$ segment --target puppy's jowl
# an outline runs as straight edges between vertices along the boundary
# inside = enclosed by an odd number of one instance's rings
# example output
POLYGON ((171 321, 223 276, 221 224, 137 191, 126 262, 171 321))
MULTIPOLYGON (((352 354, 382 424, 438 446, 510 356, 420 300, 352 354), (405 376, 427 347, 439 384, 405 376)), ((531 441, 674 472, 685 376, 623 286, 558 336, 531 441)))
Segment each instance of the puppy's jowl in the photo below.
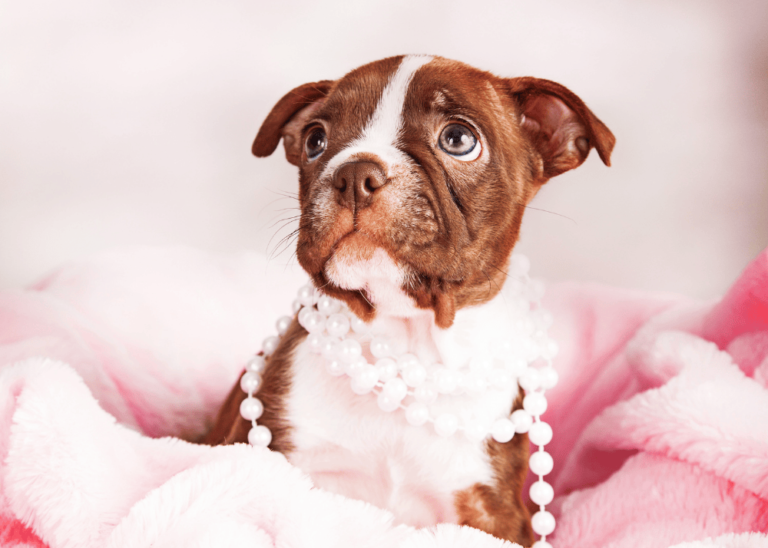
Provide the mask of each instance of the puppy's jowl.
MULTIPOLYGON (((383 334, 426 366, 439 363, 459 372, 466 370, 472 357, 485 351, 490 336, 505 334, 505 275, 526 206, 548 179, 580 165, 593 147, 607 166, 615 137, 575 94, 555 82, 529 77, 501 78, 455 61, 429 56, 405 56, 380 60, 354 70, 342 78, 305 84, 287 93, 270 112, 253 143, 253 153, 261 158, 273 153, 282 137, 287 160, 299 167, 300 224, 297 259, 323 293, 341 300, 376 334, 383 334)), ((522 501, 522 487, 527 472, 528 438, 519 434, 507 443, 458 435, 445 437, 430 429, 409 425, 403 412, 382 413, 374 393, 359 395, 350 390, 348 377, 328 374, 323 356, 310 350, 306 330, 295 320, 269 359, 258 395, 265 408, 259 421, 273 432, 270 446, 311 476, 315 485, 389 509, 400 522, 421 526, 444 522, 467 524, 529 547, 533 540, 529 514, 522 501)), ((507 387, 446 397, 439 404, 460 416, 483 421, 508 414, 521 400, 516 382, 507 387)), ((229 396, 208 439, 210 443, 246 442, 251 423, 240 417, 239 406, 245 395, 237 385, 229 396)), ((376 361, 364 345, 364 357, 376 361)))

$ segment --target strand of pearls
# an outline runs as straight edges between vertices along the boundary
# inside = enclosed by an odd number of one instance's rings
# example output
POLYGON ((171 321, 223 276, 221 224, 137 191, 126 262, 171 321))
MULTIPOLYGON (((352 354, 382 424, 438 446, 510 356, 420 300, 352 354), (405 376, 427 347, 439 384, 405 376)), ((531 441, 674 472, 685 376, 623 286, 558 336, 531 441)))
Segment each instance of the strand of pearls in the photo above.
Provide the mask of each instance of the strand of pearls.
MULTIPOLYGON (((515 253, 510 260, 510 278, 507 282, 516 297, 511 307, 515 315, 514 332, 503 340, 494 341, 486 354, 472 358, 467 366, 457 370, 438 364, 423 365, 415 355, 408 353, 395 355, 388 339, 370 334, 367 324, 354 315, 345 304, 321 293, 310 283, 299 289, 293 308, 300 324, 308 333, 306 341, 312 351, 325 357, 325 370, 334 377, 349 376, 351 390, 361 396, 375 393, 378 407, 384 412, 404 411, 407 422, 415 427, 430 423, 437 436, 448 437, 460 432, 472 440, 478 441, 490 436, 499 443, 509 442, 517 434, 527 433, 530 441, 539 448, 530 455, 529 468, 538 477, 529 490, 530 499, 540 508, 532 517, 532 528, 541 537, 532 548, 552 548, 545 538, 555 530, 555 518, 545 507, 554 499, 553 487, 543 479, 553 468, 553 458, 544 449, 553 437, 552 427, 540 419, 547 407, 545 391, 554 387, 559 379, 551 361, 558 352, 557 344, 546 336, 546 331, 552 321, 551 315, 540 307, 544 285, 528 277, 529 262, 526 257, 515 253), (498 418, 491 425, 470 421, 462 423, 454 413, 440 413, 434 416, 429 406, 439 398, 463 394, 480 395, 488 390, 509 389, 516 381, 525 391, 523 408, 498 418), (374 358, 375 363, 369 363, 366 352, 374 358)), ((272 438, 270 430, 257 422, 264 410, 263 403, 254 396, 263 384, 262 375, 267 365, 266 360, 275 350, 293 320, 291 316, 283 316, 276 321, 277 335, 268 337, 262 343, 263 352, 250 360, 241 379, 241 388, 247 395, 240 407, 241 416, 253 424, 248 437, 249 444, 267 448, 272 438)))

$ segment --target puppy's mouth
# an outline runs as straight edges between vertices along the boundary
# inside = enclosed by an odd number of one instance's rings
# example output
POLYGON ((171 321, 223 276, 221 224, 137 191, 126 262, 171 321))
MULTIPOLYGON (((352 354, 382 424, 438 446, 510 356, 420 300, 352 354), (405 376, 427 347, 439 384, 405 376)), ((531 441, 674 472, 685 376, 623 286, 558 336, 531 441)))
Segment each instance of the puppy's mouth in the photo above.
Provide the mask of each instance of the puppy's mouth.
MULTIPOLYGON (((342 289, 353 290, 361 290, 365 288, 367 282, 376 272, 377 267, 385 268, 384 250, 367 235, 357 230, 353 230, 341 238, 334 246, 328 259, 323 268, 324 272, 330 281, 342 289)), ((388 274, 382 271, 380 277, 388 274)))

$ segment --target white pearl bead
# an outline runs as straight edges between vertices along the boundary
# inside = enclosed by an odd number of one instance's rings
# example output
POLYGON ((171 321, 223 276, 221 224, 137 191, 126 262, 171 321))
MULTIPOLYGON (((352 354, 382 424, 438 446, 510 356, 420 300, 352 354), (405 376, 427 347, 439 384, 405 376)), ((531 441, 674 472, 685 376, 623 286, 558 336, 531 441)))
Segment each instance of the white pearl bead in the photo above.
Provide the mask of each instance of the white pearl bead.
POLYGON ((533 422, 531 415, 524 410, 520 409, 513 412, 510 418, 515 426, 515 431, 518 433, 524 433, 528 432, 533 422))
POLYGON ((406 410, 406 419, 409 424, 415 426, 420 426, 427 422, 429 418, 429 409, 422 403, 416 402, 409 405, 406 410))
POLYGON ((512 358, 507 362, 507 366, 510 374, 517 378, 519 377, 527 370, 528 366, 526 360, 521 357, 517 356, 512 358))
POLYGON ((552 471, 554 462, 552 456, 545 451, 540 450, 532 453, 529 460, 529 465, 531 472, 539 476, 543 476, 548 474, 552 471))
POLYGON ((292 302, 291 310, 294 315, 300 311, 303 305, 302 304, 298 299, 297 299, 292 302))
POLYGON ((306 341, 309 347, 311 352, 318 354, 322 352, 324 342, 326 338, 320 333, 312 333, 307 336, 306 341))
MULTIPOLYGON (((368 387, 368 390, 374 389, 378 381, 378 373, 376 369, 373 365, 363 362, 358 373, 355 376, 359 386, 361 387, 368 387)), ((362 357, 360 361, 365 360, 362 357)))
POLYGON ((306 329, 306 323, 307 317, 316 311, 311 307, 307 306, 302 308, 299 312, 297 316, 298 321, 300 325, 306 329))
POLYGON ((337 360, 325 360, 325 368, 328 373, 333 376, 336 377, 344 375, 346 372, 343 363, 337 360))
POLYGON ((250 429, 248 436, 248 443, 256 447, 267 447, 272 439, 271 431, 266 427, 261 425, 257 425, 250 429))
POLYGON ((534 332, 536 327, 534 322, 530 318, 526 316, 515 321, 515 329, 517 330, 525 336, 530 336, 534 332))
POLYGON ((370 350, 372 355, 377 358, 384 358, 390 356, 391 352, 389 342, 385 339, 377 337, 372 340, 370 344, 370 350))
POLYGON ((337 339, 329 337, 324 337, 320 346, 320 352, 322 356, 328 359, 335 359, 340 341, 337 339))
POLYGON ((488 380, 489 386, 499 389, 506 389, 512 386, 513 377, 507 370, 499 368, 495 368, 489 373, 488 380))
POLYGON ((361 356, 356 359, 350 362, 344 362, 342 361, 345 373, 349 376, 353 378, 357 377, 363 370, 364 366, 368 365, 364 358, 361 356))
POLYGON ((488 386, 486 379, 475 375, 469 375, 465 380, 464 386, 467 392, 474 394, 479 394, 484 392, 487 390, 488 386))
POLYGON ((371 392, 372 388, 364 384, 359 382, 357 378, 350 378, 350 387, 353 393, 360 395, 365 395, 371 392))
POLYGON ((525 284, 520 280, 511 277, 506 280, 505 286, 505 290, 509 290, 511 294, 520 294, 524 291, 525 284))
POLYGON ((400 405, 400 401, 393 398, 382 392, 377 396, 377 404, 379 408, 383 411, 387 412, 391 412, 397 409, 400 405))
POLYGON ((528 337, 521 342, 520 351, 522 355, 527 362, 532 362, 539 357, 540 350, 538 345, 528 337))
POLYGON ((435 381, 438 392, 445 394, 449 394, 455 391, 459 380, 457 372, 450 369, 445 368, 436 370, 436 376, 435 381))
POLYGON ((455 371, 456 377, 456 387, 450 395, 460 395, 466 393, 466 386, 469 379, 469 373, 457 370, 455 371))
POLYGON ((405 353, 398 357, 396 361, 398 365, 401 370, 407 367, 420 364, 420 361, 417 356, 411 353, 405 353))
POLYGON ((508 305, 513 315, 522 317, 529 313, 530 305, 529 301, 522 297, 517 298, 510 299, 510 300, 508 305))
POLYGON ((313 305, 315 296, 315 289, 311 282, 299 289, 297 294, 297 298, 303 306, 310 307, 313 305))
POLYGON ((406 396, 407 392, 407 386, 403 380, 399 378, 392 378, 384 383, 383 389, 383 393, 399 402, 406 396))
MULTIPOLYGON (((310 333, 322 333, 326 326, 326 316, 319 312, 315 311, 310 313, 305 317, 305 321, 303 327, 310 333)), ((331 335, 333 334, 329 332, 331 335)))
POLYGON ((482 377, 486 376, 490 373, 493 368, 494 364, 492 359, 488 358, 483 358, 475 357, 470 360, 469 365, 470 371, 476 376, 482 377))
POLYGON ((376 369, 378 373, 378 377, 380 381, 385 382, 396 377, 398 373, 398 369, 397 365, 394 360, 387 358, 381 358, 376 363, 376 369))
POLYGON ((533 444, 541 446, 548 444, 552 440, 553 434, 551 426, 544 422, 535 422, 528 431, 529 439, 533 444))
POLYGON ((271 336, 264 339, 262 343, 262 349, 265 356, 271 356, 277 348, 279 344, 279 338, 275 336, 271 336))
POLYGON ((337 356, 343 361, 349 363, 360 357, 362 353, 362 349, 360 343, 353 339, 345 339, 340 342, 337 349, 337 356))
POLYGON ((350 321, 351 328, 355 333, 360 334, 364 334, 368 333, 369 329, 367 324, 363 320, 356 316, 352 314, 350 321))
POLYGON ((252 372, 248 371, 241 376, 240 382, 240 386, 243 391, 249 394, 257 392, 262 385, 263 381, 261 376, 257 373, 252 372))
POLYGON ((402 374, 403 379, 407 385, 414 388, 420 386, 425 382, 427 374, 426 368, 419 363, 406 366, 403 371, 402 374))
POLYGON ((559 352, 559 347, 557 343, 553 340, 549 339, 545 344, 541 350, 541 355, 545 360, 551 360, 557 356, 559 352))
POLYGON ((548 366, 539 370, 541 378, 541 387, 546 390, 552 389, 556 386, 559 379, 559 376, 556 370, 552 366, 548 366))
POLYGON ((531 280, 528 285, 528 291, 530 299, 535 302, 542 299, 546 291, 546 285, 540 280, 531 280))
POLYGON ((533 416, 540 416, 547 410, 547 401, 545 396, 539 392, 531 392, 524 397, 523 403, 523 407, 527 412, 533 416))
POLYGON ((277 320, 276 324, 276 328, 278 332, 281 336, 285 334, 293 321, 292 317, 288 316, 282 316, 277 320))
POLYGON ((554 323, 554 319, 551 313, 543 309, 539 309, 532 314, 533 320, 536 324, 539 329, 545 330, 549 328, 554 323))
POLYGON ((335 299, 327 295, 323 295, 318 298, 317 303, 317 307, 318 311, 324 314, 329 316, 333 314, 338 313, 341 309, 341 303, 335 299))
POLYGON ((548 542, 544 540, 539 540, 535 542, 531 548, 553 548, 551 544, 548 542))
POLYGON ((482 440, 488 435, 489 429, 487 425, 480 421, 475 420, 465 423, 464 428, 464 433, 467 438, 472 441, 477 442, 482 440))
POLYGON ((334 313, 328 317, 325 327, 329 335, 336 337, 343 337, 350 331, 350 321, 344 314, 334 313))
POLYGON ((264 357, 259 355, 257 355, 250 359, 246 366, 247 371, 259 374, 263 373, 266 368, 266 361, 264 357))
POLYGON ((552 502, 554 495, 554 491, 551 485, 542 480, 532 483, 529 493, 531 501, 538 505, 547 505, 552 502))
POLYGON ((435 431, 439 436, 448 437, 454 434, 458 427, 458 419, 455 415, 448 413, 443 413, 436 418, 434 426, 435 427, 435 431))
POLYGON ((538 372, 535 368, 528 367, 518 380, 519 385, 527 392, 531 392, 537 390, 540 386, 540 377, 538 372))
POLYGON ((500 443, 507 443, 512 439, 515 433, 515 426, 509 419, 503 418, 495 421, 491 428, 491 434, 494 440, 500 443))
POLYGON ((534 514, 531 520, 532 527, 535 533, 544 536, 551 534, 555 528, 555 520, 552 514, 544 510, 540 510, 534 514))
POLYGON ((414 389, 414 398, 418 401, 426 404, 430 404, 434 402, 437 398, 438 394, 434 386, 430 384, 424 384, 414 389))
POLYGON ((251 421, 258 419, 262 416, 264 409, 262 402, 256 398, 248 397, 241 402, 240 409, 240 415, 245 419, 251 421))
POLYGON ((530 268, 530 260, 524 255, 515 252, 510 258, 508 271, 510 275, 518 278, 527 275, 530 268))
POLYGON ((351 379, 351 387, 353 392, 359 395, 363 395, 369 393, 376 385, 378 378, 375 370, 372 365, 367 364, 362 366, 359 373, 355 377, 351 379))

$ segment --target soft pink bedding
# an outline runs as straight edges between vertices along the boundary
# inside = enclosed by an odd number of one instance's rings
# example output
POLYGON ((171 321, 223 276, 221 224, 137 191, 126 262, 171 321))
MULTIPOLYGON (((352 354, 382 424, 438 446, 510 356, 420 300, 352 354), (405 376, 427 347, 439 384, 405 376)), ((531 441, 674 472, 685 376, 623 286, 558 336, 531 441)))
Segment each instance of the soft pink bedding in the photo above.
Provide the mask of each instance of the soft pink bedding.
MULTIPOLYGON (((178 546, 381 547, 500 547, 508 544, 472 529, 446 525, 423 531, 393 525, 386 511, 312 488, 308 479, 276 453, 244 446, 214 448, 187 443, 204 432, 247 359, 274 330, 274 319, 288 312, 293 293, 305 278, 257 255, 215 256, 187 249, 139 249, 108 254, 60 270, 31 289, 0 293, 0 546, 99 547, 178 546)), ((655 295, 581 284, 550 285, 544 304, 556 317, 551 332, 562 348, 555 362, 561 382, 548 396, 550 407, 543 418, 553 426, 555 469, 549 477, 557 496, 551 508, 559 522, 551 541, 554 547, 768 547, 768 250, 758 257, 719 303, 701 303, 670 295, 655 295)))

